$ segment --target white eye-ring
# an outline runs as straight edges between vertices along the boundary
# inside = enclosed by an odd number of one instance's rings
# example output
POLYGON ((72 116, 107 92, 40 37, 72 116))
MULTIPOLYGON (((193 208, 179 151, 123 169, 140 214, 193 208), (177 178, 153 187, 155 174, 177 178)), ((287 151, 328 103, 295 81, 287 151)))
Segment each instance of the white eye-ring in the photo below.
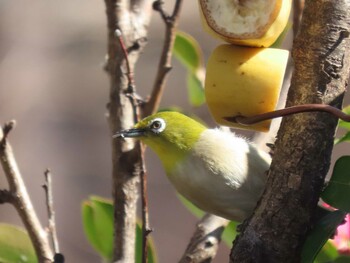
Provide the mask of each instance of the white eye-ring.
POLYGON ((150 122, 149 127, 154 133, 158 134, 162 132, 166 128, 166 124, 164 120, 160 118, 155 118, 157 119, 154 119, 150 122))

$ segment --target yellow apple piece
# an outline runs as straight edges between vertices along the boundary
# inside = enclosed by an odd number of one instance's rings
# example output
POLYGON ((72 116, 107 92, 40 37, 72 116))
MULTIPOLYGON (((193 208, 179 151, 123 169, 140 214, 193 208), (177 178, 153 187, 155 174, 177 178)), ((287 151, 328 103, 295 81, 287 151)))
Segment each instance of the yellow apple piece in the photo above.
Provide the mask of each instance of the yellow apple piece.
POLYGON ((291 9, 292 0, 199 0, 200 11, 202 23, 205 30, 214 37, 222 39, 229 43, 240 45, 258 47, 269 47, 276 41, 287 25, 291 9))
POLYGON ((264 121, 250 126, 246 126, 230 122, 223 118, 240 115, 248 117, 274 110, 278 101, 280 91, 288 59, 289 51, 285 50, 270 48, 254 48, 237 46, 225 44, 219 46, 214 50, 209 59, 207 65, 205 83, 205 94, 207 103, 210 111, 216 122, 222 125, 246 129, 251 129, 259 131, 269 131, 270 121, 264 121))

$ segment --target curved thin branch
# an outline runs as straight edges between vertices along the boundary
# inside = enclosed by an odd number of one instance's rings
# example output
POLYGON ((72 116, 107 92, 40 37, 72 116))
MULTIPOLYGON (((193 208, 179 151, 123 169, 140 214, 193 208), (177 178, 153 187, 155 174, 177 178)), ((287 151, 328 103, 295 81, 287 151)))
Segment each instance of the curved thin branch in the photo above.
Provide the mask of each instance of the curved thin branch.
POLYGON ((161 98, 163 94, 168 74, 171 69, 171 64, 172 52, 176 36, 176 30, 179 18, 181 8, 183 1, 181 0, 176 0, 175 6, 173 12, 171 16, 167 15, 162 6, 163 2, 160 0, 156 0, 153 5, 154 9, 160 13, 166 26, 165 38, 161 56, 158 67, 158 70, 151 95, 149 101, 144 105, 143 112, 143 117, 154 113, 158 110, 161 98))
POLYGON ((289 107, 282 109, 264 113, 248 117, 243 116, 239 116, 225 117, 225 120, 238 123, 242 125, 250 125, 271 119, 292 115, 300 113, 311 112, 325 112, 329 113, 342 120, 350 123, 350 115, 346 114, 339 109, 329 105, 323 104, 305 104, 299 105, 289 107))
MULTIPOLYGON (((15 124, 13 120, 0 129, 0 161, 8 182, 10 188, 8 192, 11 193, 10 201, 16 209, 22 220, 33 244, 39 262, 52 262, 53 256, 48 240, 47 234, 41 225, 34 209, 26 188, 13 153, 12 148, 8 140, 8 136, 15 124)), ((2 191, 3 195, 6 192, 2 191)))

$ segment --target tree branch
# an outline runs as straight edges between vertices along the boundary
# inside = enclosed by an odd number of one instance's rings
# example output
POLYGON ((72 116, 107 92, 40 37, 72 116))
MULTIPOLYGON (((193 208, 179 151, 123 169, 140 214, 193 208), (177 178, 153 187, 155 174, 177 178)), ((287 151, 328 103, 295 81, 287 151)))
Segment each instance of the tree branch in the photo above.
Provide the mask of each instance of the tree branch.
MULTIPOLYGON (((146 39, 148 26, 151 14, 151 4, 147 1, 105 0, 108 30, 108 60, 106 68, 110 78, 110 95, 109 102, 107 106, 110 131, 112 135, 120 130, 132 127, 135 122, 135 118, 133 106, 128 94, 129 81, 126 72, 134 72, 134 67, 143 46, 138 44, 141 39, 146 39), (129 70, 126 69, 126 57, 115 33, 118 28, 122 32, 128 54, 129 70), (128 47, 132 47, 129 51, 128 47)), ((142 170, 142 163, 140 147, 133 140, 112 140, 112 164, 114 214, 114 251, 113 262, 135 262, 135 256, 136 203, 138 198, 138 189, 140 174, 142 170)))
POLYGON ((22 220, 33 244, 39 262, 52 262, 53 256, 48 240, 47 234, 41 225, 34 209, 27 191, 12 150, 12 148, 8 141, 8 136, 11 130, 14 128, 15 122, 11 121, 0 129, 0 161, 9 185, 9 191, 2 191, 2 197, 7 197, 7 201, 10 201, 16 209, 22 220))
POLYGON ((163 8, 163 1, 157 0, 153 4, 154 9, 159 12, 164 22, 166 27, 165 38, 164 42, 161 56, 158 67, 158 70, 151 95, 149 101, 144 105, 143 114, 145 116, 149 115, 156 112, 158 110, 161 98, 163 94, 168 74, 172 68, 171 66, 172 52, 176 36, 176 30, 179 18, 179 16, 183 0, 176 0, 175 6, 173 12, 171 16, 167 15, 163 8))
MULTIPOLYGON (((141 204, 142 208, 142 263, 147 263, 148 245, 148 236, 151 232, 149 225, 148 207, 147 184, 147 175, 145 163, 145 159, 144 155, 145 153, 145 149, 142 142, 138 141, 136 147, 140 156, 140 165, 141 169, 140 173, 141 185, 141 196, 142 200, 141 204)), ((128 80, 128 89, 125 95, 130 99, 133 109, 134 117, 136 122, 140 121, 141 117, 140 112, 141 111, 140 106, 143 101, 140 101, 135 92, 135 87, 134 82, 133 75, 131 71, 130 64, 128 57, 128 52, 121 34, 120 30, 116 30, 116 36, 118 37, 121 48, 125 58, 127 71, 126 73, 128 80)))
POLYGON ((148 206, 147 183, 147 173, 145 165, 145 159, 144 155, 145 153, 145 149, 144 145, 140 142, 140 148, 142 159, 141 183, 142 208, 142 259, 142 263, 146 263, 148 259, 148 235, 153 231, 150 227, 149 219, 148 206))
POLYGON ((202 262, 208 263, 212 261, 216 254, 218 249, 219 244, 221 240, 221 236, 223 232, 229 221, 223 218, 210 214, 206 214, 199 222, 192 238, 186 249, 186 250, 179 263, 197 263, 202 262))
POLYGON ((59 248, 59 244, 57 235, 55 219, 55 212, 53 206, 52 182, 51 173, 49 169, 46 169, 44 173, 45 179, 45 183, 43 186, 45 193, 46 199, 46 203, 48 215, 48 219, 49 223, 48 227, 52 242, 54 253, 57 254, 60 252, 59 248))
MULTIPOLYGON (((324 113, 314 113, 289 116, 283 119, 276 141, 274 157, 269 172, 267 186, 254 214, 244 225, 242 233, 235 241, 230 256, 231 262, 300 262, 300 253, 309 228, 330 163, 337 118, 324 113)), ((345 38, 350 30, 349 1, 341 0, 337 1, 309 0, 306 1, 300 30, 295 40, 292 54, 295 62, 295 71, 293 75, 286 106, 311 103, 325 103, 340 108, 349 76, 350 56, 349 52, 350 48, 349 38, 345 38)))

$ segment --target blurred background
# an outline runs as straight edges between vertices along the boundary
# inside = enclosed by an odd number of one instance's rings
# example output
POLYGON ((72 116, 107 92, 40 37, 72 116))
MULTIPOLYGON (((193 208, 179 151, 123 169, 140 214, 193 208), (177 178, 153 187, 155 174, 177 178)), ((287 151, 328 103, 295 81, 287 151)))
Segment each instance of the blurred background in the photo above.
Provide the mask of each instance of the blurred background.
MULTIPOLYGON (((89 245, 84 235, 81 220, 81 202, 92 194, 111 197, 111 156, 110 142, 111 138, 105 116, 109 85, 108 78, 102 68, 106 51, 106 22, 104 1, 86 0, 54 1, 41 0, 27 1, 0 0, 0 124, 12 119, 17 120, 17 127, 9 136, 30 195, 43 225, 47 225, 47 217, 43 191, 41 186, 44 181, 43 171, 49 166, 53 174, 54 198, 60 247, 68 262, 99 262, 99 257, 89 245)), ((177 262, 184 251, 194 230, 196 219, 181 204, 166 177, 158 159, 151 151, 147 151, 147 158, 150 222, 160 262, 177 262)), ((154 13, 149 32, 149 42, 137 65, 135 75, 138 92, 143 96, 147 96, 153 84, 164 37, 164 25, 158 13, 154 13)), ((195 109, 188 103, 186 86, 186 71, 180 64, 174 61, 173 66, 162 103, 162 107, 178 106, 187 111, 196 114, 211 126, 215 126, 205 105, 195 109)), ((196 1, 184 1, 179 28, 195 37, 201 45, 206 60, 210 53, 220 42, 213 39, 202 31, 196 1)), ((7 204, 0 206, 0 221, 22 225, 14 208, 7 204)), ((227 262, 229 249, 222 246, 214 262, 227 262)), ((0 170, 0 190, 8 187, 2 170, 0 170)), ((342 145, 336 147, 334 159, 346 151, 346 146, 342 145)), ((174 1, 166 1, 165 9, 171 12, 174 1)), ((291 48, 290 34, 283 47, 291 48)))

